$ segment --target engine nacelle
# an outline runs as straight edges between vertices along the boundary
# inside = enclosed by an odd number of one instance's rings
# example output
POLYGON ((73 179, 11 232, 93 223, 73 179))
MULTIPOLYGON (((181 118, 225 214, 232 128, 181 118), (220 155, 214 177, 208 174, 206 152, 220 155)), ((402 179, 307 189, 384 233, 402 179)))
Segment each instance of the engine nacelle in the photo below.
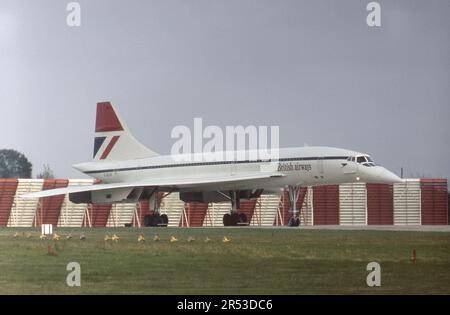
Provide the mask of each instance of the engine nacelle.
POLYGON ((72 193, 69 194, 69 200, 72 202, 77 204, 82 203, 107 204, 114 203, 135 202, 139 198, 139 194, 134 190, 139 188, 132 187, 130 188, 118 188, 103 190, 82 192, 72 193))
MULTIPOLYGON (((199 202, 201 203, 220 202, 230 201, 230 191, 225 191, 220 193, 216 191, 209 191, 207 192, 180 192, 180 199, 185 202, 199 202)), ((238 195, 240 199, 249 199, 258 198, 263 192, 262 188, 257 190, 242 190, 238 191, 238 195)))
POLYGON ((91 192, 89 191, 87 191, 85 192, 69 193, 69 200, 74 203, 76 204, 87 203, 92 203, 91 192))

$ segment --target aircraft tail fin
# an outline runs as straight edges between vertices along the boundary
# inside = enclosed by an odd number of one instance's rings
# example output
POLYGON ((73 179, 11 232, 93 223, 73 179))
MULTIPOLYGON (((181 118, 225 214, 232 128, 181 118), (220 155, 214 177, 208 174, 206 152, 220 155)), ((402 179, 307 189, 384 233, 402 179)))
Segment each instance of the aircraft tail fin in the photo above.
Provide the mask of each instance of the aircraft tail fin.
POLYGON ((93 157, 94 160, 119 160, 136 159, 157 156, 158 154, 142 145, 139 141, 135 139, 122 120, 110 102, 99 102, 97 105, 96 118, 95 133, 93 157))

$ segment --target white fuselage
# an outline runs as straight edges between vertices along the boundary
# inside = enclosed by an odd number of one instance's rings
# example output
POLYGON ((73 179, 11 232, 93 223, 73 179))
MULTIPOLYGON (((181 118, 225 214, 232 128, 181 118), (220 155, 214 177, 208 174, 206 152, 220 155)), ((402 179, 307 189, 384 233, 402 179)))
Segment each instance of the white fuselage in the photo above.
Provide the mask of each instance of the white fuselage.
POLYGON ((328 147, 300 147, 298 148, 288 148, 279 150, 278 158, 268 159, 249 159, 245 158, 231 159, 221 158, 212 160, 204 158, 200 155, 158 156, 150 158, 121 161, 99 161, 83 163, 73 166, 80 171, 105 183, 138 181, 155 178, 194 178, 262 172, 278 172, 283 173, 284 177, 274 178, 269 181, 261 179, 230 184, 210 184, 202 186, 196 185, 191 188, 187 187, 183 191, 199 191, 235 189, 262 189, 266 192, 272 192, 291 185, 298 186, 310 186, 358 182, 387 183, 398 181, 399 177, 380 166, 375 166, 370 163, 358 163, 356 158, 362 156, 369 157, 365 154, 343 149, 328 147))

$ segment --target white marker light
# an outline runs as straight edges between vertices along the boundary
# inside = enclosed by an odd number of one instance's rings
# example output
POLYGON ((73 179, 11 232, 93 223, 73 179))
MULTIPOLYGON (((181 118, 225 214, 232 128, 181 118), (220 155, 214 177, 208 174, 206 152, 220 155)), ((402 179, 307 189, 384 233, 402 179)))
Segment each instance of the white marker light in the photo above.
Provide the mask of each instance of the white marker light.
POLYGON ((356 177, 356 180, 359 181, 360 179, 360 177, 356 177))

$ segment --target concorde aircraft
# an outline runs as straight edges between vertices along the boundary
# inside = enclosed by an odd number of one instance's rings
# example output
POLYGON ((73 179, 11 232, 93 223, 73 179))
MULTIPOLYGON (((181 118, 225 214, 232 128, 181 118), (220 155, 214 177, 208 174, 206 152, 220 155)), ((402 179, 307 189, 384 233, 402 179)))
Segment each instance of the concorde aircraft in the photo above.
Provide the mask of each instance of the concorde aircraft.
POLYGON ((224 214, 223 221, 225 226, 245 224, 246 220, 245 214, 239 212, 241 199, 252 199, 266 193, 280 193, 283 189, 287 189, 291 206, 289 226, 297 226, 301 223, 296 205, 301 187, 360 182, 390 184, 402 181, 399 177, 381 166, 375 164, 368 154, 332 147, 316 147, 310 146, 278 149, 276 158, 249 158, 249 152, 240 155, 238 151, 227 151, 213 159, 206 160, 197 153, 176 156, 172 155, 160 155, 147 148, 134 138, 110 102, 102 102, 97 105, 93 161, 74 165, 76 169, 96 179, 99 183, 93 185, 75 186, 42 191, 25 195, 24 198, 40 198, 68 194, 71 201, 75 203, 133 203, 149 198, 155 212, 144 220, 147 226, 167 225, 168 219, 166 215, 160 215, 159 210, 158 193, 179 192, 180 199, 186 202, 231 202, 230 213, 224 214))

